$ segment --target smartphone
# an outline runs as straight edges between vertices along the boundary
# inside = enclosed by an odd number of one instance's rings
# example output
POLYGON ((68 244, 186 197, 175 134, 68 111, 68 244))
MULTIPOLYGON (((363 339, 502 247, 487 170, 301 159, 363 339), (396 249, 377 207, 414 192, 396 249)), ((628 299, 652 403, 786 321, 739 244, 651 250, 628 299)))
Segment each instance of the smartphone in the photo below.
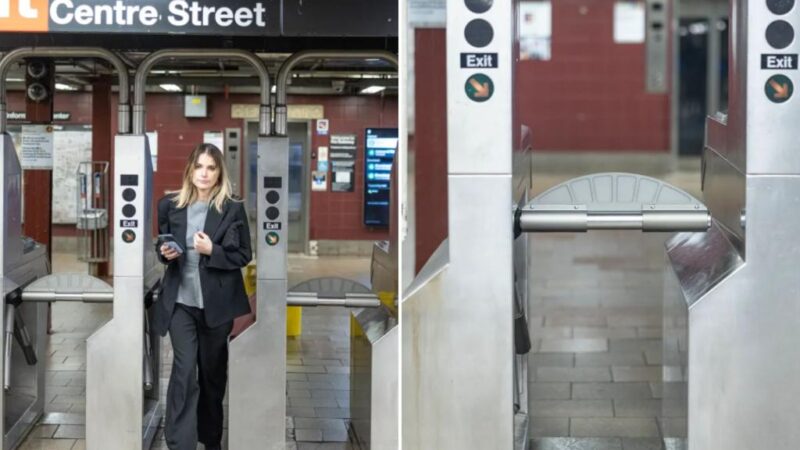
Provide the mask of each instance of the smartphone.
POLYGON ((159 248, 165 244, 176 251, 180 254, 183 253, 183 250, 177 242, 172 234, 159 234, 158 236, 159 248))

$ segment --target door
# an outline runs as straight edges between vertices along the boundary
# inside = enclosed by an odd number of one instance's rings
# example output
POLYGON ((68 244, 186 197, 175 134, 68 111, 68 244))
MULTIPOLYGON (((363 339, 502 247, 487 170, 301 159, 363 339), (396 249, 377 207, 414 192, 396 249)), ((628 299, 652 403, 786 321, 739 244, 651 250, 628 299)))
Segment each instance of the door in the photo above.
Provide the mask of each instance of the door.
POLYGON ((307 169, 306 161, 310 161, 310 147, 309 122, 288 122, 289 148, 289 251, 302 253, 306 251, 307 232, 308 186, 310 178, 307 169))
MULTIPOLYGON (((310 161, 310 130, 308 122, 288 122, 289 150, 289 178, 288 182, 289 198, 288 228, 289 232, 288 252, 302 253, 306 252, 308 237, 308 213, 309 205, 307 180, 311 180, 308 174, 308 161, 310 161)), ((258 123, 254 121, 247 121, 245 138, 246 160, 245 182, 247 186, 246 203, 250 217, 255 217, 258 123)))

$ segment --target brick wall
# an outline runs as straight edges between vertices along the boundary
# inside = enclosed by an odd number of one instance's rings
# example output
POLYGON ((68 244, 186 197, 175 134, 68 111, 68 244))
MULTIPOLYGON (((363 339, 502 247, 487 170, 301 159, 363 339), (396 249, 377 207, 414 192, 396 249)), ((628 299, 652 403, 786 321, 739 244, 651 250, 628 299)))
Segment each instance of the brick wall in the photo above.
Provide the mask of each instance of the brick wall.
POLYGON ((648 94, 645 89, 645 44, 614 44, 613 39, 613 16, 614 0, 567 0, 552 2, 552 59, 548 61, 519 61, 516 73, 516 97, 520 121, 532 129, 534 150, 587 150, 669 152, 670 120, 669 94, 648 94))
MULTIPOLYGON (((330 122, 330 133, 356 134, 358 146, 354 192, 343 193, 321 192, 311 192, 310 217, 310 239, 353 240, 376 240, 388 238, 388 229, 371 229, 362 225, 364 129, 370 127, 397 127, 397 97, 362 96, 349 97, 329 96, 289 96, 289 104, 317 104, 323 106, 325 116, 330 122)), ((157 201, 165 191, 177 189, 180 184, 181 174, 189 154, 196 144, 201 141, 205 130, 222 130, 229 127, 243 127, 242 119, 230 119, 231 104, 236 103, 258 104, 258 95, 208 95, 209 117, 189 119, 184 117, 183 95, 160 94, 147 96, 146 130, 157 131, 159 143, 158 166, 154 179, 154 196, 157 201)), ((70 112, 72 116, 70 121, 57 123, 82 124, 91 123, 91 94, 79 94, 59 93, 55 100, 55 110, 70 112)), ((22 93, 12 92, 9 96, 9 111, 24 110, 22 93)), ((312 132, 312 147, 315 155, 317 146, 328 144, 329 136, 318 136, 312 132)), ((56 234, 71 234, 70 227, 60 227, 56 234)), ((116 116, 111 127, 116 130, 116 116)), ((314 159, 312 166, 317 167, 314 159)))

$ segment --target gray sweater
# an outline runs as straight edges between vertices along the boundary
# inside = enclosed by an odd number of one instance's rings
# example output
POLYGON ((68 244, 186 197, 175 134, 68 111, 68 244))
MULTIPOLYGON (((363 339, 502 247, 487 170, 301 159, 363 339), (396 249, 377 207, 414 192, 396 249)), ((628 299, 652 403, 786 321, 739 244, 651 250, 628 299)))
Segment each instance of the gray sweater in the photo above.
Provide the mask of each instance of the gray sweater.
POLYGON ((194 248, 194 234, 199 231, 203 231, 209 206, 207 202, 197 201, 188 206, 187 211, 186 251, 181 280, 177 297, 177 302, 185 305, 202 309, 204 304, 202 294, 198 266, 200 255, 194 248))

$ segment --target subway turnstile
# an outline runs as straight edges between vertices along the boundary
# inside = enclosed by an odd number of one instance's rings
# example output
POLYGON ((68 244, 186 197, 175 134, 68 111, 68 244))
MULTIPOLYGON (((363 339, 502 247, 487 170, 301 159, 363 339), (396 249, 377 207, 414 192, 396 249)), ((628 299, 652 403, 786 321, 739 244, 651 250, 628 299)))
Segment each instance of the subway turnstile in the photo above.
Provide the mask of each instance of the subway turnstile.
POLYGON ((434 253, 404 294, 401 306, 402 345, 402 441, 405 449, 513 449, 515 438, 515 390, 513 226, 512 167, 512 133, 513 3, 505 0, 491 2, 453 2, 447 7, 448 215, 448 238, 434 253), (460 66, 462 56, 476 52, 496 54, 496 67, 483 71, 460 66), (469 8, 482 10, 479 16, 469 8))
MULTIPOLYGON (((45 302, 62 301, 114 302, 114 318, 87 340, 87 449, 140 449, 149 447, 160 419, 157 384, 154 380, 158 371, 158 337, 148 335, 145 303, 152 300, 152 293, 159 276, 150 234, 152 173, 148 151, 139 152, 128 134, 130 125, 128 69, 119 57, 105 49, 76 47, 19 48, 5 54, 0 62, 0 134, 3 138, 4 168, 4 181, 14 191, 4 196, 3 214, 4 234, 4 263, 13 262, 13 255, 26 254, 27 248, 20 249, 19 239, 10 239, 9 232, 18 234, 21 179, 15 151, 6 130, 5 78, 10 65, 24 57, 79 58, 99 58, 111 63, 119 77, 118 135, 116 141, 117 168, 115 174, 116 199, 115 248, 115 276, 113 287, 98 279, 82 274, 56 274, 25 281, 13 280, 13 272, 4 271, 4 287, 8 288, 13 281, 21 287, 14 301, 21 308, 35 308, 44 312, 45 302)), ((26 333, 33 344, 27 352, 26 358, 29 363, 35 360, 33 349, 43 341, 45 314, 33 321, 33 332, 17 331, 14 324, 27 322, 25 315, 12 314, 8 305, 4 310, 4 324, 9 332, 4 334, 6 341, 13 335, 24 342, 26 333)), ((44 396, 43 363, 38 363, 36 377, 29 377, 28 384, 37 386, 36 395, 44 396)), ((15 388, 14 373, 19 365, 14 360, 12 351, 9 391, 15 388)), ((6 433, 5 448, 12 448, 18 436, 6 433)), ((15 433, 17 425, 6 419, 6 430, 15 433)), ((27 415, 34 421, 38 412, 33 407, 27 415)), ((8 372, 9 365, 5 363, 4 372, 8 372)))
POLYGON ((158 382, 146 384, 145 363, 146 351, 150 348, 152 360, 149 375, 158 380, 159 336, 146 329, 146 317, 150 310, 146 310, 144 300, 157 283, 161 272, 160 263, 156 260, 152 237, 152 165, 146 137, 142 135, 118 135, 115 140, 114 189, 114 237, 113 318, 87 339, 87 377, 86 430, 87 448, 100 450, 109 448, 137 450, 150 447, 163 413, 159 401, 158 382))
MULTIPOLYGON (((688 446, 690 450, 796 449, 800 440, 798 393, 800 389, 800 331, 797 318, 800 311, 800 280, 796 269, 800 248, 796 242, 800 233, 800 158, 797 129, 800 114, 793 82, 797 82, 797 55, 800 45, 794 37, 798 23, 797 6, 794 2, 733 0, 731 14, 729 110, 707 119, 703 166, 703 196, 716 221, 708 234, 679 234, 667 242, 667 254, 685 301, 682 315, 675 314, 675 324, 685 320, 682 332, 664 345, 675 349, 670 372, 684 374, 688 387, 688 446), (776 60, 793 62, 775 65, 776 60)), ((681 377, 673 378, 679 386, 681 377)))
POLYGON ((21 235, 21 198, 22 170, 10 135, 3 133, 0 137, 2 157, 0 170, 3 175, 0 202, 2 206, 2 229, 0 236, 2 243, 2 261, 0 265, 0 280, 3 286, 4 309, 2 314, 4 327, 2 342, 3 355, 2 360, 3 390, 0 394, 0 409, 3 419, 2 425, 3 449, 8 450, 16 448, 42 415, 44 407, 46 312, 46 305, 22 302, 22 290, 32 282, 49 274, 50 268, 44 247, 21 235))

